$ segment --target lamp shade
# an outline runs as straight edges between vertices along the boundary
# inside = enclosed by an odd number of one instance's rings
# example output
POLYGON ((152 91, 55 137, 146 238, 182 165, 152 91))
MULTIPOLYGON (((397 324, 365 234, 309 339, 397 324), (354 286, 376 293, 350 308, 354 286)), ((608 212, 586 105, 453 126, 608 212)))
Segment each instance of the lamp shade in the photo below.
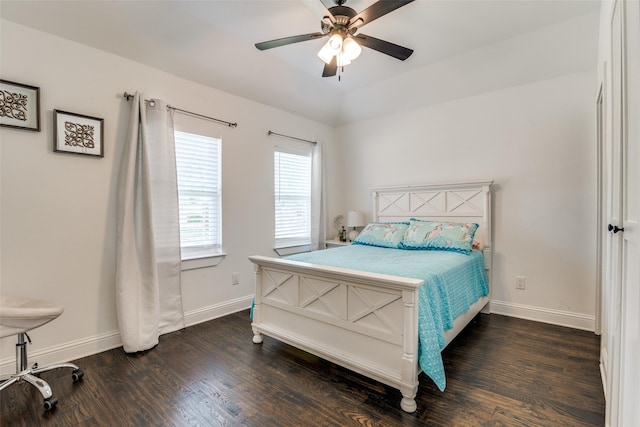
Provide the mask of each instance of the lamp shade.
POLYGON ((343 41, 342 37, 338 34, 333 34, 329 39, 327 43, 330 47, 336 54, 342 49, 343 41))
POLYGON ((329 64, 335 54, 333 50, 330 46, 328 42, 321 48, 317 55, 326 63, 329 64))
POLYGON ((334 56, 340 53, 342 49, 343 41, 342 37, 337 34, 333 34, 321 49, 318 53, 318 55, 325 63, 329 64, 334 56))
POLYGON ((355 60, 360 54, 362 50, 360 46, 355 40, 350 37, 347 37, 342 44, 343 54, 345 56, 351 61, 355 60))
POLYGON ((364 214, 363 213, 356 210, 351 210, 348 212, 347 219, 347 227, 363 227, 365 224, 364 214))

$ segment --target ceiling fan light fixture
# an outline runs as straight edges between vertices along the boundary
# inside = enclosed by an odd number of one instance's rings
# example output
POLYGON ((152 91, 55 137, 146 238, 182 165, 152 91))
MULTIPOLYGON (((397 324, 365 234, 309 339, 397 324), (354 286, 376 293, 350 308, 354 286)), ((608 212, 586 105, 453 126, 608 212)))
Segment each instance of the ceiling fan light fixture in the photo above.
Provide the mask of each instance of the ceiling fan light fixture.
POLYGON ((361 46, 354 40, 349 37, 344 40, 343 44, 342 55, 349 59, 351 61, 355 60, 360 54, 362 50, 361 46))
POLYGON ((338 34, 333 34, 329 39, 323 46, 318 53, 318 57, 320 57, 326 64, 330 63, 334 56, 339 55, 342 50, 343 44, 342 37, 338 34))
POLYGON ((329 39, 327 43, 330 47, 335 53, 336 54, 341 50, 343 45, 343 41, 342 37, 338 34, 333 34, 329 39))
POLYGON ((331 47, 330 47, 328 41, 321 49, 317 54, 320 59, 327 64, 329 64, 334 56, 335 56, 335 53, 331 47))

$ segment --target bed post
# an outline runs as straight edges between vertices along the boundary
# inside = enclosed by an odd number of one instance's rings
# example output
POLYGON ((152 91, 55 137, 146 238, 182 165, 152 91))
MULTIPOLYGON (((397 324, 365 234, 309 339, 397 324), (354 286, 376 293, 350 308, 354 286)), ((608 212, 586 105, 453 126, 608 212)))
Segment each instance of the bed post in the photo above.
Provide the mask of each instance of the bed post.
POLYGON ((379 206, 378 202, 377 191, 372 191, 371 195, 372 203, 372 222, 377 222, 378 220, 378 210, 379 206))
POLYGON ((262 294, 261 269, 259 265, 254 263, 255 287, 255 293, 253 306, 252 311, 252 330, 254 334, 252 341, 256 344, 259 344, 263 342, 262 334, 258 330, 257 326, 261 321, 261 306, 262 294))
POLYGON ((485 236, 486 243, 483 252, 485 266, 485 270, 489 284, 489 301, 481 311, 483 314, 491 314, 491 297, 493 285, 492 276, 492 259, 493 249, 491 223, 491 183, 489 183, 483 186, 484 199, 483 220, 483 226, 485 229, 486 238, 485 236))
POLYGON ((417 411, 417 405, 415 399, 418 387, 418 318, 417 295, 417 289, 410 291, 403 291, 402 298, 404 309, 403 351, 401 372, 403 385, 399 388, 403 396, 400 405, 402 410, 409 413, 417 411))

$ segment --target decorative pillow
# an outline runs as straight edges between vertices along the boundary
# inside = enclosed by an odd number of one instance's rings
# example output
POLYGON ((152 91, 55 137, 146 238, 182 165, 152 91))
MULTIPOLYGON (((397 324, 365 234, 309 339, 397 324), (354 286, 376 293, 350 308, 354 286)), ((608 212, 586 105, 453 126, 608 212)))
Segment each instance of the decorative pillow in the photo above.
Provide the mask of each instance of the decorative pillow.
POLYGON ((410 223, 402 222, 380 223, 371 222, 367 225, 353 242, 353 244, 357 244, 393 248, 398 248, 399 243, 401 242, 410 223))
POLYGON ((472 250, 473 238, 478 227, 478 224, 472 223, 457 223, 445 221, 424 221, 411 219, 410 224, 399 247, 403 249, 416 249, 439 250, 454 251, 468 254, 472 250))

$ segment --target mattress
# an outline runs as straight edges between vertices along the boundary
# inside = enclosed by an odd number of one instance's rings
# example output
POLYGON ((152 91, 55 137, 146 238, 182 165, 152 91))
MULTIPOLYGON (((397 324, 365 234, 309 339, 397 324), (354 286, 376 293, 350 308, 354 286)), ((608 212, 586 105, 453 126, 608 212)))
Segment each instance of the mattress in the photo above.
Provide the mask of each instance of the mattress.
POLYGON ((420 279, 425 282, 418 292, 419 323, 418 327, 419 341, 419 361, 422 371, 432 379, 439 389, 443 391, 447 385, 441 353, 445 345, 444 331, 452 328, 455 318, 467 311, 472 304, 490 292, 486 276, 482 251, 472 251, 469 255, 455 252, 428 250, 403 250, 361 245, 350 245, 319 251, 297 254, 286 258, 291 260, 377 273, 420 279))

